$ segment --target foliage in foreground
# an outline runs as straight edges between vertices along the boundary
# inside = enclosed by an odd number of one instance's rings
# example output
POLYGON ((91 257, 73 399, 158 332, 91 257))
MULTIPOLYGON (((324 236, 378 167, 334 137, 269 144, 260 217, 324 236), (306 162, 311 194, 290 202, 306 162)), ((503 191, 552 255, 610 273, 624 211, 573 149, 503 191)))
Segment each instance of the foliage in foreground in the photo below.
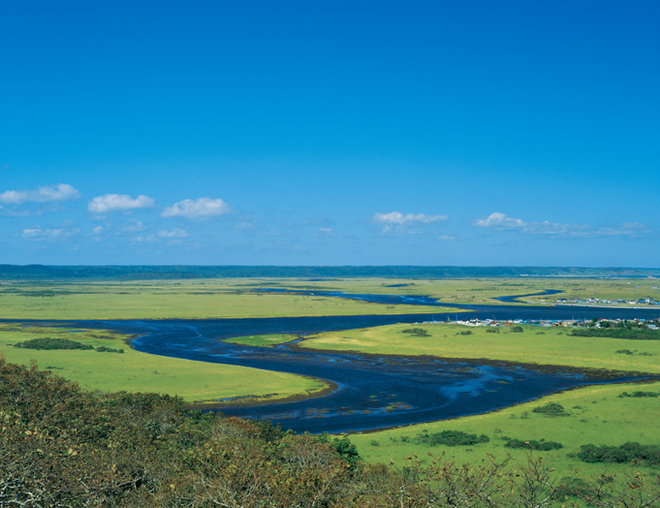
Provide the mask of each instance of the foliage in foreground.
POLYGON ((350 441, 329 436, 293 435, 269 424, 187 411, 180 398, 150 394, 102 394, 80 390, 78 385, 46 371, 11 364, 0 358, 0 506, 39 507, 43 506, 200 507, 213 506, 236 507, 450 507, 467 506, 495 508, 545 506, 557 500, 557 495, 588 497, 594 506, 653 506, 660 498, 657 480, 632 473, 628 478, 599 480, 595 482, 556 482, 542 458, 532 458, 523 466, 492 458, 475 465, 459 465, 442 457, 431 457, 428 466, 411 457, 403 469, 364 465, 350 441))

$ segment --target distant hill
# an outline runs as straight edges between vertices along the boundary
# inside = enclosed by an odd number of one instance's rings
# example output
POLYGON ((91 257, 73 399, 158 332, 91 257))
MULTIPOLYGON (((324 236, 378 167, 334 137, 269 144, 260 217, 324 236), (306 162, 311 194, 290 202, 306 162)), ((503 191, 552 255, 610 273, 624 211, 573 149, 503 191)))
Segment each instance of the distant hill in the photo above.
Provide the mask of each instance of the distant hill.
POLYGON ((470 267, 448 266, 190 266, 186 265, 154 266, 64 266, 34 265, 0 265, 0 280, 77 279, 124 280, 166 279, 220 278, 231 277, 273 277, 318 278, 374 277, 397 278, 430 278, 434 279, 484 277, 660 277, 660 268, 595 268, 573 267, 470 267))

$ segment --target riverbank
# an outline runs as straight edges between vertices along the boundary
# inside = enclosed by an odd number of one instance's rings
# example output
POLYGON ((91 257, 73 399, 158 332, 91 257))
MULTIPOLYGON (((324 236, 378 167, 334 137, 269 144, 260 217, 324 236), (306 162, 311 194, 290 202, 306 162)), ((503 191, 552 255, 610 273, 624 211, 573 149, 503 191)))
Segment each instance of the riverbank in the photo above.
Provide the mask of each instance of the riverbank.
POLYGON ((130 347, 135 335, 104 329, 91 329, 72 326, 51 326, 47 323, 14 323, 0 323, 0 353, 12 364, 30 365, 34 360, 41 369, 50 370, 65 378, 79 383, 83 388, 107 393, 120 391, 137 392, 152 392, 179 396, 185 401, 198 407, 202 402, 209 402, 211 407, 216 407, 215 399, 250 396, 251 400, 263 403, 284 400, 295 400, 301 396, 320 396, 333 391, 336 385, 308 377, 231 365, 225 365, 152 355, 136 351, 130 347), (123 349, 122 353, 75 349, 42 350, 14 347, 14 344, 40 338, 66 339, 93 348, 105 347, 114 350, 123 349))
POLYGON ((550 365, 597 371, 641 372, 660 374, 660 341, 617 339, 602 337, 572 337, 570 328, 529 326, 473 327, 435 323, 422 323, 412 327, 406 324, 397 324, 365 329, 328 332, 305 338, 296 347, 313 350, 336 351, 349 351, 372 354, 394 354, 410 356, 432 356, 456 359, 460 361, 500 361, 523 365, 550 365))

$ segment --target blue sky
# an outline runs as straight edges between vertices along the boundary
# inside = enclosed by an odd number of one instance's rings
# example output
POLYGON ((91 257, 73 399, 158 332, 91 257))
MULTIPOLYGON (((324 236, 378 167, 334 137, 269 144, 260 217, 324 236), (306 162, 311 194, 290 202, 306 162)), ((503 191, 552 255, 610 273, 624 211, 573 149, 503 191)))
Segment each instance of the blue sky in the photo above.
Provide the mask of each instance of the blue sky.
POLYGON ((0 263, 29 264, 469 265, 606 266, 660 267, 660 3, 636 1, 331 1, 44 2, 0 0, 0 263))

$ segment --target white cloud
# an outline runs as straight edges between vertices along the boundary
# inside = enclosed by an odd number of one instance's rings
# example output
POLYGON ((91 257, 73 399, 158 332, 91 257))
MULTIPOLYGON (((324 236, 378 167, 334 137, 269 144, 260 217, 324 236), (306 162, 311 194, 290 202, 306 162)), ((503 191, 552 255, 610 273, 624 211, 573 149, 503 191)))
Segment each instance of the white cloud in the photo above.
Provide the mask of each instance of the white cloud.
POLYGON ((485 219, 480 219, 475 221, 474 225, 478 227, 491 227, 497 229, 513 229, 526 227, 526 224, 520 219, 509 218, 504 214, 499 212, 495 212, 485 219))
POLYGON ((190 219, 203 219, 230 213, 230 207, 221 199, 199 198, 196 200, 186 199, 177 203, 172 206, 165 209, 161 215, 166 218, 181 216, 190 219))
POLYGON ((443 235, 442 235, 438 237, 438 240, 449 241, 457 240, 455 236, 443 235))
POLYGON ((336 235, 333 229, 334 228, 320 227, 314 234, 314 236, 321 237, 335 237, 336 235))
POLYGON ((35 227, 37 228, 29 229, 24 229, 22 233, 23 238, 38 240, 59 240, 57 239, 63 240, 79 234, 81 233, 79 229, 72 230, 58 229, 50 229, 42 230, 40 226, 35 227))
POLYGON ((508 217, 504 214, 496 211, 485 219, 479 219, 474 221, 473 225, 477 227, 491 228, 499 231, 506 230, 518 230, 524 233, 561 236, 569 236, 579 234, 590 229, 589 225, 554 223, 549 221, 537 222, 526 222, 520 219, 508 217))
POLYGON ((383 224, 382 234, 393 234, 397 235, 408 234, 424 234, 424 230, 420 227, 420 225, 449 220, 447 216, 441 215, 411 214, 405 214, 396 211, 388 213, 375 213, 372 219, 373 222, 383 224), (417 226, 416 228, 408 229, 412 226, 417 226))
POLYGON ((379 223, 402 225, 408 223, 429 223, 433 222, 444 221, 448 219, 448 217, 443 215, 437 215, 431 216, 424 214, 403 214, 399 212, 391 212, 386 214, 380 213, 376 213, 373 218, 373 221, 379 223))
POLYGON ((649 226, 636 222, 631 223, 624 223, 615 227, 606 227, 595 230, 591 233, 592 236, 597 237, 626 236, 633 237, 639 237, 651 234, 653 231, 649 226))
POLYGON ((162 230, 157 233, 160 238, 182 238, 189 237, 190 233, 179 228, 175 228, 173 231, 162 230))
POLYGON ((155 203, 153 199, 143 195, 138 196, 135 200, 128 195, 106 194, 106 195, 95 197, 88 204, 88 210, 93 213, 100 214, 117 211, 125 211, 153 207, 155 203))
POLYGON ((24 210, 9 209, 5 207, 0 206, 0 215, 12 217, 35 217, 43 215, 43 210, 32 210, 28 209, 24 210))
POLYGON ((145 237, 143 236, 138 236, 135 240, 138 242, 153 242, 158 241, 158 240, 154 234, 145 237))
POLYGON ((122 229, 122 231, 131 232, 135 232, 142 231, 147 228, 141 223, 143 222, 133 219, 131 219, 128 224, 125 225, 122 229))
POLYGON ((78 190, 68 184, 64 184, 60 183, 55 186, 43 186, 39 187, 35 190, 18 191, 14 190, 10 190, 6 191, 0 195, 0 203, 11 204, 21 204, 27 202, 45 203, 50 202, 57 202, 75 200, 81 196, 78 190))
POLYGON ((652 232, 651 228, 638 222, 626 223, 616 227, 594 229, 589 225, 557 223, 548 221, 538 222, 526 222, 520 219, 510 218, 503 213, 495 212, 485 219, 478 219, 472 224, 477 227, 491 228, 499 231, 508 230, 517 230, 527 234, 572 237, 590 238, 610 236, 627 236, 634 237, 646 235, 652 232))
POLYGON ((99 227, 96 227, 92 230, 95 235, 99 235, 99 234, 103 233, 104 229, 102 226, 97 226, 99 227))

